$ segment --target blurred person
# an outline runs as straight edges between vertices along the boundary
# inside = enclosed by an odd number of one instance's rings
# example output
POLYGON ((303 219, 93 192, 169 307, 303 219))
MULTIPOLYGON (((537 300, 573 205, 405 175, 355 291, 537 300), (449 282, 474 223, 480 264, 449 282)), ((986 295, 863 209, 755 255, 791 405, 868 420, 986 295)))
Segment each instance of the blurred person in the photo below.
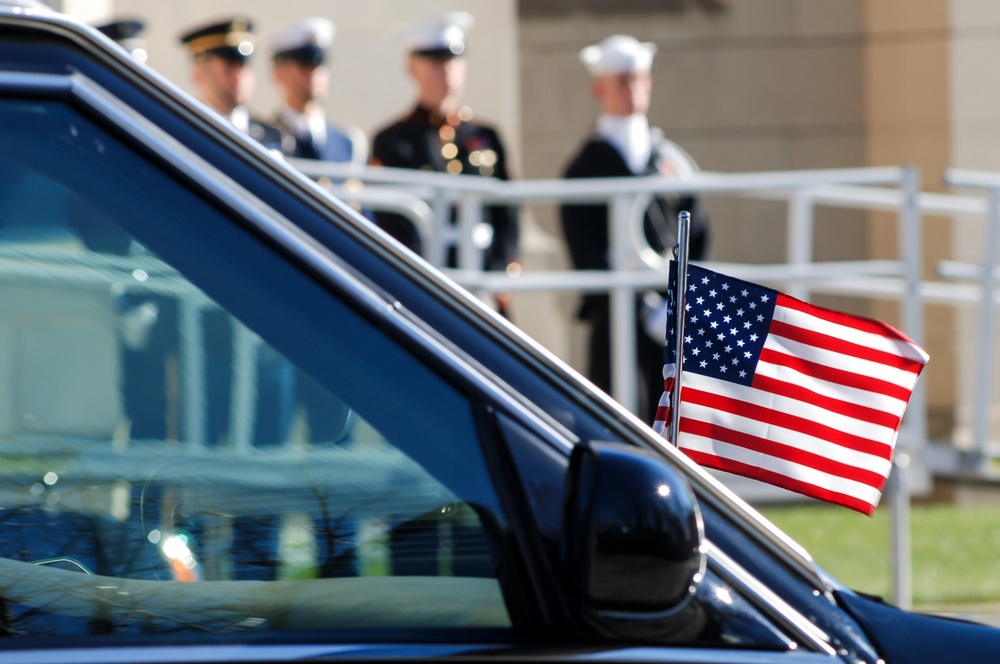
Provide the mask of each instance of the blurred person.
MULTIPOLYGON (((656 46, 624 35, 614 35, 581 51, 580 58, 591 77, 590 92, 599 106, 599 115, 593 130, 565 169, 565 178, 634 177, 656 175, 682 179, 699 171, 697 164, 681 147, 665 138, 659 129, 650 127, 647 116, 652 90, 651 66, 656 46)), ((651 292, 637 299, 636 341, 637 345, 636 370, 639 377, 639 416, 652 423, 663 387, 662 369, 664 354, 665 328, 651 312, 664 310, 659 294, 651 292)), ((608 208, 606 204, 565 204, 560 207, 561 224, 574 268, 581 270, 609 270, 608 208)), ((692 214, 688 257, 695 260, 705 258, 708 248, 708 223, 695 197, 686 195, 673 198, 658 196, 649 203, 644 220, 644 234, 649 246, 659 254, 669 250, 677 243, 677 214, 684 209, 692 214)), ((611 391, 610 300, 606 293, 594 293, 583 296, 578 318, 590 324, 587 376, 607 393, 611 391)))
MULTIPOLYGON (((251 116, 248 107, 254 88, 254 78, 248 62, 255 50, 252 21, 245 17, 238 16, 197 26, 182 34, 180 41, 189 50, 192 60, 192 79, 203 102, 269 150, 281 150, 281 133, 276 127, 251 116)), ((233 356, 236 340, 233 323, 222 311, 210 310, 202 317, 206 356, 207 434, 209 446, 228 444, 232 435, 229 408, 233 386, 233 356)), ((293 366, 266 344, 261 344, 256 355, 257 398, 253 445, 276 445, 286 443, 292 415, 293 366)))
POLYGON ((192 59, 192 77, 200 100, 270 150, 281 150, 281 133, 276 127, 252 117, 248 108, 254 86, 253 73, 247 62, 255 50, 252 22, 245 17, 236 17, 192 28, 180 36, 181 43, 188 48, 192 59))
POLYGON ((330 73, 328 62, 335 31, 333 22, 324 18, 306 18, 283 27, 272 36, 269 43, 272 59, 272 76, 281 93, 283 106, 272 122, 282 133, 282 152, 289 157, 364 164, 368 161, 367 139, 359 128, 334 125, 328 121, 323 106, 328 94, 330 73))
MULTIPOLYGON (((407 59, 407 72, 416 89, 416 101, 413 109, 402 118, 379 131, 374 138, 372 164, 391 167, 510 179, 505 150, 497 131, 487 124, 473 120, 472 110, 460 103, 466 77, 466 32, 474 22, 473 16, 464 12, 448 12, 407 25, 401 32, 403 48, 407 59)), ((493 236, 481 238, 485 269, 519 273, 518 245, 519 223, 517 207, 489 206, 484 209, 484 220, 493 236)), ((376 215, 377 224, 418 254, 424 249, 414 226, 401 216, 381 213, 376 215)), ((447 265, 456 266, 455 231, 449 237, 447 265)), ((507 298, 500 295, 496 302, 502 313, 506 311, 507 298)))
POLYGON ((96 29, 120 45, 139 61, 145 63, 148 58, 145 42, 141 35, 145 29, 145 24, 142 20, 129 18, 115 20, 94 26, 96 29))

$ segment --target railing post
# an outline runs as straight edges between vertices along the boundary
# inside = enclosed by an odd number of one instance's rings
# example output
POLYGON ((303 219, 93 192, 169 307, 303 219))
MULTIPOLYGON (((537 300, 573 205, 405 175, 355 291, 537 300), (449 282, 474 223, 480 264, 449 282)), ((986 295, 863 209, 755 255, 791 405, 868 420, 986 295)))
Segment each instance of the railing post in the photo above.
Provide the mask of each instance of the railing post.
POLYGON ((891 542, 893 566, 893 581, 892 592, 893 602, 896 606, 908 610, 912 609, 912 564, 910 526, 910 465, 911 457, 905 451, 897 454, 893 460, 889 487, 892 521, 892 533, 891 542))
POLYGON ((188 298, 178 298, 179 316, 181 385, 183 409, 182 418, 183 424, 181 438, 194 446, 203 446, 206 442, 206 398, 204 337, 202 321, 203 310, 188 298))
MULTIPOLYGON (((930 484, 925 455, 929 452, 926 434, 926 400, 924 386, 918 381, 911 398, 897 444, 892 472, 891 501, 891 532, 893 572, 892 593, 894 604, 908 610, 912 605, 912 553, 910 547, 910 502, 913 485, 916 481, 923 490, 930 484)), ((919 290, 922 268, 922 250, 919 202, 919 170, 912 166, 904 169, 901 183, 903 199, 899 217, 899 251, 904 263, 904 291, 902 305, 903 330, 919 345, 923 338, 923 314, 919 290)))
POLYGON ((255 426, 255 409, 257 393, 257 359, 260 341, 259 337, 242 324, 232 319, 232 387, 229 424, 230 448, 244 453, 251 449, 255 426))
MULTIPOLYGON (((624 407, 635 414, 638 409, 638 403, 636 367, 636 300, 633 288, 626 286, 616 286, 610 290, 610 304, 611 322, 610 331, 612 396, 624 407)), ((614 275, 629 270, 629 221, 632 195, 614 195, 609 206, 609 267, 614 275)))
POLYGON ((483 220, 483 204, 480 195, 466 191, 461 197, 458 218, 458 259, 457 264, 460 269, 475 271, 483 271, 482 249, 476 245, 475 234, 477 227, 483 220))
MULTIPOLYGON (((911 166, 904 169, 901 183, 903 190, 903 204, 900 211, 899 249, 904 265, 904 292, 902 300, 902 329, 918 344, 924 344, 924 330, 923 307, 920 290, 922 278, 923 261, 921 215, 919 207, 920 177, 918 168, 911 166)), ((930 480, 926 461, 929 448, 927 437, 926 406, 926 391, 924 382, 918 381, 910 400, 901 433, 905 433, 905 438, 901 435, 911 456, 910 471, 910 486, 922 492, 929 488, 930 480)))
POLYGON ((973 408, 973 458, 968 461, 978 469, 986 458, 986 448, 989 435, 989 418, 992 395, 992 377, 995 352, 996 308, 994 296, 996 281, 994 272, 998 257, 998 240, 1000 240, 1000 186, 995 185, 988 188, 986 216, 986 234, 981 277, 981 290, 979 344, 979 354, 976 371, 975 392, 973 408))
POLYGON ((451 229, 451 217, 452 211, 451 200, 446 191, 440 187, 435 187, 434 192, 433 203, 434 221, 433 230, 430 238, 423 238, 424 242, 423 251, 424 257, 434 266, 440 268, 446 265, 449 242, 449 233, 451 229))
MULTIPOLYGON (((800 189, 795 191, 789 202, 787 228, 788 235, 787 258, 789 264, 795 266, 805 266, 812 262, 813 224, 813 198, 807 191, 800 189)), ((794 280, 787 292, 798 299, 807 300, 810 292, 809 282, 805 280, 794 280)))

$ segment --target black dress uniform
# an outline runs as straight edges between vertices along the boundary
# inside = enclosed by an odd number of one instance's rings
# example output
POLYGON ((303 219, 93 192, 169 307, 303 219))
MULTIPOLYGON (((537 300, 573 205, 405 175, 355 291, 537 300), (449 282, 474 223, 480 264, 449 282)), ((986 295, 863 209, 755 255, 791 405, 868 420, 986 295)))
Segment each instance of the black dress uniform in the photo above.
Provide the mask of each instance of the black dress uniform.
MULTIPOLYGON (((584 270, 609 270, 608 205, 564 205, 560 208, 562 228, 574 268, 584 270)), ((628 177, 661 173, 665 163, 678 154, 685 155, 676 145, 662 138, 654 139, 647 173, 634 173, 614 146, 598 135, 591 136, 565 170, 564 178, 579 178, 628 177)), ((651 248, 661 253, 670 249, 676 242, 677 214, 684 209, 691 213, 691 240, 688 253, 691 259, 704 258, 708 247, 708 224, 696 198, 688 195, 672 199, 657 197, 649 204, 644 220, 644 234, 651 248)), ((607 294, 586 294, 577 316, 591 325, 589 352, 589 377, 599 388, 611 392, 610 300, 607 294)), ((637 372, 640 377, 639 394, 639 416, 651 423, 663 388, 662 370, 665 347, 644 333, 640 319, 635 324, 637 351, 637 372)), ((637 317, 641 315, 642 308, 637 300, 637 317)))
MULTIPOLYGON (((509 179, 505 152, 498 134, 491 126, 471 120, 471 111, 464 109, 447 117, 418 106, 407 116, 378 132, 373 143, 373 164, 391 167, 494 177, 504 180, 509 179)), ((519 225, 517 208, 506 206, 486 206, 483 220, 493 228, 492 244, 485 250, 484 267, 489 270, 502 270, 517 259, 519 225)), ((412 223, 398 215, 378 213, 376 219, 378 225, 417 253, 421 253, 420 239, 412 223)), ((453 247, 449 257, 449 266, 455 266, 455 253, 453 247)))

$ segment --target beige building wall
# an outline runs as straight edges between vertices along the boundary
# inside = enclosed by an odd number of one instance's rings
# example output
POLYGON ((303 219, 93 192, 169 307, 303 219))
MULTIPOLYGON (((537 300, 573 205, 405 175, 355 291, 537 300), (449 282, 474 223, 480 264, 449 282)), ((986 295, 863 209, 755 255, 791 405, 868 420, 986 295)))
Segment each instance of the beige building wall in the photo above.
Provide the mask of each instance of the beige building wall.
POLYGON ((144 0, 63 0, 63 10, 92 22, 114 17, 138 17, 147 22, 148 64, 191 93, 188 56, 177 37, 191 27, 237 14, 252 18, 259 39, 257 56, 252 59, 257 84, 252 107, 256 114, 266 118, 277 110, 278 98, 271 81, 266 46, 268 33, 296 19, 321 15, 334 21, 336 29, 328 111, 333 121, 359 126, 370 138, 376 130, 409 110, 414 100, 414 91, 405 73, 405 60, 397 45, 394 30, 405 23, 443 11, 462 10, 472 13, 477 22, 468 34, 469 78, 464 99, 478 116, 497 125, 509 144, 513 158, 517 161, 520 110, 518 85, 517 16, 513 0, 425 0, 418 3, 389 0, 350 2, 346 0, 286 0, 271 2, 264 0, 177 0, 155 3, 144 0))
MULTIPOLYGON (((948 103, 950 150, 950 165, 955 167, 1000 172, 1000 80, 996 65, 1000 58, 1000 5, 989 0, 952 0, 949 4, 948 103)), ((961 379, 956 388, 957 441, 963 443, 969 440, 970 405, 975 397, 973 377, 980 364, 980 354, 972 335, 978 326, 981 312, 978 306, 970 305, 957 310, 952 330, 955 340, 955 363, 961 379)), ((984 230, 980 220, 960 220, 951 227, 951 244, 955 258, 978 262, 982 259, 984 230)), ((1000 403, 1000 367, 994 362, 992 404, 1000 403)), ((994 404, 991 420, 992 437, 995 442, 1000 435, 1000 407, 994 404)))
MULTIPOLYGON (((941 174, 953 163, 951 75, 952 19, 949 0, 912 3, 901 0, 882 0, 866 4, 867 55, 866 60, 866 110, 868 129, 867 162, 872 165, 913 164, 920 168, 922 188, 926 191, 942 191, 941 174)), ((966 339, 957 345, 956 325, 962 312, 951 306, 931 305, 926 308, 924 345, 933 358, 922 379, 928 392, 930 435, 936 439, 950 439, 958 425, 956 406, 968 402, 961 388, 972 384, 969 367, 961 367, 955 350, 971 347, 973 338, 967 335, 975 329, 959 326, 966 339)), ((926 277, 933 277, 936 262, 953 256, 952 219, 928 216, 924 218, 922 241, 926 258, 924 269, 926 277)), ((897 256, 898 241, 895 224, 883 215, 871 215, 878 222, 871 229, 874 254, 884 256, 897 256)), ((882 303, 873 312, 880 318, 894 320, 898 308, 882 303)))

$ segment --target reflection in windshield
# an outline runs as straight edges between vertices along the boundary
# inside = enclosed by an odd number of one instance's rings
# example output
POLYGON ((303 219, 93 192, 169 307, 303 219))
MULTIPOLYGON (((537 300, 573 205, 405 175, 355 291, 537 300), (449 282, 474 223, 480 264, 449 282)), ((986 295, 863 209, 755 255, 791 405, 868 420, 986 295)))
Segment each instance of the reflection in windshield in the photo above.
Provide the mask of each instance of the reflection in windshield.
POLYGON ((5 100, 0 105, 0 305, 0 570, 0 631, 26 636, 152 633, 438 625, 510 626, 496 573, 496 543, 504 528, 467 399, 355 311, 287 264, 188 184, 175 179, 64 105, 5 100))

